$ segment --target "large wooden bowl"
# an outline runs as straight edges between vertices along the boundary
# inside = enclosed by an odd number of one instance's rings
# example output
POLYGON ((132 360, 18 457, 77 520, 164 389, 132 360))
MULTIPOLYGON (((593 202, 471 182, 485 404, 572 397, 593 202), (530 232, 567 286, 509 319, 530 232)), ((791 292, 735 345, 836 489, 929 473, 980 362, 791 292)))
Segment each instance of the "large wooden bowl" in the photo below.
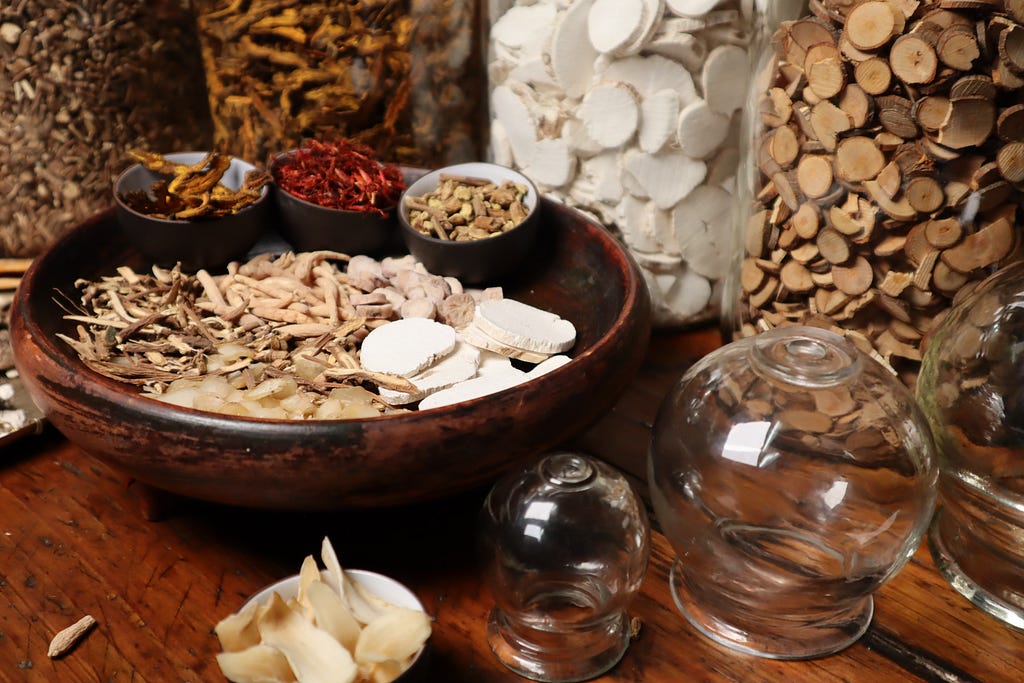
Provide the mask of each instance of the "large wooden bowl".
POLYGON ((572 321, 579 332, 571 363, 529 383, 487 397, 434 410, 351 421, 286 421, 237 418, 175 407, 141 396, 136 388, 90 371, 57 333, 74 334, 74 325, 65 320, 62 302, 77 301, 76 278, 96 279, 125 264, 144 272, 150 264, 123 239, 111 211, 103 212, 70 231, 30 267, 18 289, 10 327, 17 366, 36 402, 56 428, 84 450, 147 485, 192 497, 230 504, 268 508, 317 509, 403 504, 438 498, 487 483, 516 462, 552 448, 584 430, 611 407, 641 363, 650 333, 650 307, 642 277, 626 252, 603 228, 572 210, 543 199, 541 237, 526 269, 504 284, 506 295, 551 310, 572 321))

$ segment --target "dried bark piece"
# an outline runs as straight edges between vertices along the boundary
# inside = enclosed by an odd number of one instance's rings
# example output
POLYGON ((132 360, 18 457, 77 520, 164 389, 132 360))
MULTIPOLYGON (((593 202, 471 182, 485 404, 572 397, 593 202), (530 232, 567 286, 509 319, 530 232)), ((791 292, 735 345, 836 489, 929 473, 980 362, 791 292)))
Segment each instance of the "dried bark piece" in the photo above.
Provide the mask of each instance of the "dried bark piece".
POLYGON ((890 67, 895 75, 905 83, 914 84, 926 84, 932 82, 936 77, 939 61, 934 48, 928 41, 916 35, 910 34, 898 37, 891 48, 889 56, 890 67))
POLYGON ((751 259, 745 259, 741 265, 740 282, 744 292, 749 293, 759 290, 763 285, 767 277, 765 273, 755 260, 751 259))
POLYGON ((1005 141, 1024 141, 1024 104, 1016 104, 1001 111, 997 120, 997 129, 999 137, 1005 141))
POLYGON ((935 289, 947 295, 955 295, 968 281, 968 276, 952 269, 944 262, 940 260, 936 263, 932 273, 932 284, 935 289))
POLYGON ((970 27, 962 25, 954 25, 943 30, 936 43, 936 52, 941 62, 948 67, 962 71, 968 71, 972 68, 974 63, 981 55, 976 32, 970 27))
POLYGON ((887 61, 879 57, 873 57, 860 63, 855 67, 854 76, 857 83, 868 93, 872 95, 880 95, 889 91, 892 81, 892 72, 887 61))
POLYGON ((841 54, 834 43, 821 43, 811 47, 806 54, 804 65, 804 70, 810 90, 818 97, 822 99, 829 99, 840 93, 846 85, 846 77, 841 54))
POLYGON ((1024 142, 1011 142, 1001 147, 997 154, 996 162, 1003 178, 1012 183, 1019 183, 1024 182, 1024 142))
POLYGON ((805 265, 794 260, 788 260, 782 267, 780 273, 780 281, 789 291, 796 292, 806 292, 813 288, 814 284, 810 276, 810 273, 805 265))
POLYGON ((867 180, 863 182, 863 186, 873 200, 883 212, 892 218, 901 221, 909 221, 914 220, 917 216, 917 212, 909 203, 905 197, 895 200, 887 195, 881 188, 877 182, 873 180, 867 180))
POLYGON ((833 183, 832 163, 828 158, 818 155, 805 155, 798 164, 797 171, 797 183, 804 195, 811 199, 817 199, 826 195, 831 188, 833 183))
POLYGON ((853 124, 848 114, 834 104, 826 100, 815 104, 810 113, 810 123, 813 133, 813 138, 821 142, 827 152, 835 152, 838 135, 851 129, 853 124))
POLYGON ((908 204, 916 211, 922 213, 931 213, 940 209, 945 203, 945 196, 941 184, 934 178, 927 176, 918 176, 909 180, 904 191, 908 204))
POLYGON ((881 188, 891 197, 895 197, 902 189, 903 184, 902 175, 902 171, 897 163, 890 161, 882 170, 876 178, 881 188))
POLYGON ((772 87, 761 101, 760 108, 760 114, 765 125, 772 128, 778 127, 787 124, 793 116, 793 103, 791 97, 782 87, 772 87))
POLYGON ((925 236, 928 242, 937 249, 945 249, 953 246, 959 241, 963 234, 959 219, 952 217, 950 218, 930 220, 925 225, 925 236))
POLYGON ((921 98, 914 103, 912 110, 912 116, 924 131, 934 133, 940 130, 949 116, 950 102, 947 97, 939 95, 932 95, 921 98))
POLYGON ((855 136, 842 139, 837 146, 835 160, 836 171, 839 178, 851 182, 857 182, 877 177, 886 164, 885 156, 870 137, 855 136))
POLYGON ((827 228, 818 234, 816 243, 821 256, 834 265, 841 265, 847 263, 850 259, 853 253, 849 244, 842 234, 832 228, 827 228))
POLYGON ((888 2, 870 0, 859 4, 852 9, 846 19, 845 28, 845 34, 853 45, 859 49, 868 51, 877 50, 889 42, 901 29, 897 23, 898 18, 892 7, 888 2))
POLYGON ((941 259, 950 268, 961 273, 968 274, 977 269, 988 267, 997 263, 1012 251, 1015 241, 1013 226, 1010 220, 1004 217, 1000 217, 977 232, 967 236, 956 246, 942 252, 941 259))
POLYGON ((73 624, 60 631, 54 636, 49 645, 47 655, 51 658, 56 658, 65 654, 96 624, 96 620, 90 615, 86 615, 73 624))
POLYGON ((959 100, 951 101, 948 115, 937 136, 936 141, 946 147, 956 150, 983 144, 991 133, 995 124, 995 106, 992 101, 984 100, 959 100))
POLYGON ((879 109, 878 118, 880 124, 888 131, 905 139, 912 139, 918 137, 920 132, 913 116, 913 103, 908 99, 894 95, 887 95, 876 98, 876 103, 879 109))
POLYGON ((839 265, 833 267, 833 278, 837 289, 851 296, 859 296, 865 293, 870 289, 874 279, 874 272, 869 262, 862 256, 857 256, 851 265, 847 266, 839 265))
POLYGON ((812 203, 808 202, 801 205, 798 209, 790 218, 790 223, 800 237, 807 240, 814 239, 818 233, 820 225, 820 216, 817 207, 812 203))
POLYGON ((1012 71, 1019 75, 1024 75, 1024 27, 1013 25, 1008 27, 999 34, 998 43, 998 52, 1000 60, 1012 71))
POLYGON ((800 154, 800 142, 794 129, 788 126, 781 126, 772 133, 769 143, 769 152, 773 160, 783 169, 788 169, 796 160, 800 154))

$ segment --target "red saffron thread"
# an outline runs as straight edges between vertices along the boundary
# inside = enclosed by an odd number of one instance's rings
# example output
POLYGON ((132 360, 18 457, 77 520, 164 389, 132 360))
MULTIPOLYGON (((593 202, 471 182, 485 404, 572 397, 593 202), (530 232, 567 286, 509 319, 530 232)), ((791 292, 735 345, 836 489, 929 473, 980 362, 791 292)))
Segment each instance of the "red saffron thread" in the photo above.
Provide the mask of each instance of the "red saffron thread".
POLYGON ((274 179, 280 189, 302 200, 328 208, 375 213, 384 216, 396 206, 405 187, 401 171, 396 165, 378 163, 369 146, 343 139, 333 142, 308 141, 305 145, 278 160, 272 167, 274 179))

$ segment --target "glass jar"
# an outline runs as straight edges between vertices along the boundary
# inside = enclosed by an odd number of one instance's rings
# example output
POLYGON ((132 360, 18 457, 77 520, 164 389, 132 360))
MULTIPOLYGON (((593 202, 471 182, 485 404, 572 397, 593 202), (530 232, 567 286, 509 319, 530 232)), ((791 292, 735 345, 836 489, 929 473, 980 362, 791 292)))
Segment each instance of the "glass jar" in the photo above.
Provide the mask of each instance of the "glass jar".
POLYGON ((860 638, 873 614, 873 592, 896 574, 918 548, 933 509, 936 468, 929 429, 910 392, 889 371, 833 332, 795 325, 735 341, 707 355, 686 372, 664 400, 654 424, 648 471, 654 513, 677 556, 671 575, 671 587, 677 606, 697 629, 719 643, 750 654, 779 659, 807 658, 837 652, 860 638))
POLYGON ((1015 264, 994 274, 968 296, 960 297, 928 340, 917 388, 918 400, 932 427, 941 468, 939 482, 939 509, 929 534, 929 544, 938 569, 954 588, 982 610, 1015 627, 1024 630, 1024 438, 1020 430, 1024 393, 1019 346, 1024 334, 1024 264, 1015 264))
POLYGON ((381 160, 435 167, 479 159, 482 152, 482 129, 485 119, 485 88, 479 53, 479 14, 476 0, 317 0, 299 3, 276 0, 256 3, 200 0, 196 3, 210 105, 215 125, 215 142, 235 155, 254 162, 265 162, 270 154, 296 148, 306 139, 350 138, 370 146, 381 160))
POLYGON ((921 340, 958 292, 1019 257, 1017 229, 1024 166, 1020 161, 1024 123, 1018 92, 1024 81, 999 39, 1022 19, 996 3, 900 3, 823 0, 785 7, 778 25, 765 24, 759 47, 744 153, 740 217, 736 227, 736 263, 731 273, 726 321, 740 337, 788 324, 811 324, 841 333, 857 346, 896 370, 907 384, 913 387, 921 360, 921 340))
POLYGON ((514 672, 533 680, 562 683, 592 679, 614 666, 625 653, 631 636, 626 609, 639 591, 649 557, 649 528, 644 506, 622 473, 590 456, 559 451, 508 474, 495 484, 484 503, 479 528, 481 557, 485 582, 495 601, 488 623, 488 642, 497 659, 514 672))
POLYGON ((491 119, 489 155, 498 163, 515 167, 531 178, 546 195, 587 213, 622 237, 643 272, 651 295, 654 323, 661 327, 687 326, 718 319, 722 281, 728 270, 741 113, 747 92, 749 25, 754 15, 753 0, 712 0, 705 2, 643 0, 489 0, 490 29, 487 53, 491 119))

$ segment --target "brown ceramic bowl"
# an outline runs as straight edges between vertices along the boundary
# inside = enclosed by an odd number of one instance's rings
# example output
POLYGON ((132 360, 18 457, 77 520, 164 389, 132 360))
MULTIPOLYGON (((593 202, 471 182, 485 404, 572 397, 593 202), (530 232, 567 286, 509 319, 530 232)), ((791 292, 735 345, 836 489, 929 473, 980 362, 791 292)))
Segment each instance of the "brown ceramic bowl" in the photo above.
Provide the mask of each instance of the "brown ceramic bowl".
POLYGON ((408 186, 399 203, 398 214, 402 238, 407 248, 431 273, 459 278, 463 282, 470 285, 494 284, 513 273, 528 261, 544 224, 538 210, 540 199, 537 189, 526 176, 512 169, 495 164, 482 162, 470 162, 437 169, 426 174, 408 186), (507 179, 527 187, 528 191, 523 201, 530 213, 520 224, 508 231, 491 237, 469 241, 452 241, 421 233, 410 224, 408 203, 409 197, 419 197, 437 190, 443 174, 448 174, 487 179, 497 184, 507 179))
MULTIPOLYGON (((161 265, 172 266, 178 261, 186 271, 223 265, 234 259, 242 258, 269 226, 271 219, 269 188, 265 186, 259 199, 236 213, 217 218, 188 220, 163 219, 143 214, 129 207, 121 198, 124 193, 138 190, 149 191, 153 184, 163 177, 136 163, 120 174, 114 182, 114 197, 116 218, 126 239, 142 253, 161 265)), ((246 173, 256 168, 251 164, 234 157, 222 180, 223 184, 232 189, 240 188, 246 173)), ((183 152, 164 155, 168 160, 184 164, 197 164, 204 158, 206 152, 183 152)))
MULTIPOLYGON (((377 254, 394 247, 397 240, 397 224, 394 207, 383 216, 378 213, 337 209, 318 205, 300 198, 288 192, 275 182, 272 187, 279 234, 297 251, 333 250, 349 254, 377 254)), ((283 159, 296 152, 292 150, 279 155, 270 163, 270 172, 276 178, 275 166, 283 159)))
POLYGON ((518 461, 541 453, 582 432, 613 405, 640 366, 650 332, 650 306, 643 280, 631 258, 608 232, 576 211, 542 199, 541 217, 546 227, 539 242, 539 256, 504 284, 506 295, 552 311, 573 322, 579 334, 570 363, 535 380, 490 396, 433 410, 350 421, 279 421, 231 417, 172 406, 141 396, 136 388, 90 371, 57 333, 74 335, 74 323, 64 320, 63 295, 77 301, 76 278, 96 279, 126 264, 143 272, 151 263, 123 238, 111 211, 103 212, 71 230, 33 263, 19 286, 12 312, 11 332, 17 367, 32 395, 54 426, 82 449, 143 483, 187 496, 230 504, 268 508, 321 509, 402 504, 435 499, 486 484, 518 461))

